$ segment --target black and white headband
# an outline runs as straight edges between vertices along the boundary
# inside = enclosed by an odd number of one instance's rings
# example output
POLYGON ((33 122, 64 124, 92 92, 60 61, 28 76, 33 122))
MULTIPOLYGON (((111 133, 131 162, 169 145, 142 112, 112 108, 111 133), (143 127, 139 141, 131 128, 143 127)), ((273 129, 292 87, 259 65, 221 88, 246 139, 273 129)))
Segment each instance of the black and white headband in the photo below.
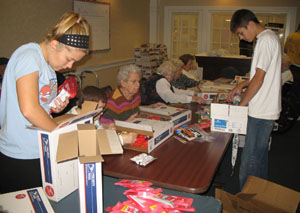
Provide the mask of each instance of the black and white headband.
POLYGON ((89 47, 89 36, 85 35, 75 34, 64 34, 56 40, 66 45, 78 48, 88 49, 89 47))

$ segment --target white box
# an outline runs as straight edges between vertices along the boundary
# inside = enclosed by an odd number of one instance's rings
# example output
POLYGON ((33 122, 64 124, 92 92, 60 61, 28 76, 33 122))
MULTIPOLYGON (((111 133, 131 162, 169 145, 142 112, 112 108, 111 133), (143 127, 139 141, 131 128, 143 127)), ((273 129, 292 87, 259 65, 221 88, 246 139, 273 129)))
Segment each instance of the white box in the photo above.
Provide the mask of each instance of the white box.
POLYGON ((73 175, 78 176, 79 185, 80 212, 98 212, 102 213, 103 211, 102 173, 101 163, 104 161, 101 155, 116 154, 122 154, 123 150, 115 130, 104 130, 102 129, 96 130, 95 126, 90 124, 79 124, 76 131, 61 134, 57 150, 56 161, 59 162, 64 162, 71 159, 78 158, 77 162, 78 166, 78 173, 73 175))
POLYGON ((102 180, 102 163, 100 162, 87 163, 81 164, 78 159, 78 165, 79 187, 79 193, 80 207, 80 211, 81 213, 86 212, 90 212, 94 213, 99 212, 103 213, 103 203, 102 180))
POLYGON ((3 212, 32 212, 41 213, 43 212, 54 213, 54 211, 51 206, 49 201, 46 196, 41 186, 36 188, 32 188, 30 189, 13 192, 0 195, 0 211, 3 212))
POLYGON ((248 111, 248 107, 244 106, 237 106, 225 104, 220 104, 212 103, 211 106, 211 131, 227 132, 231 133, 246 134, 247 132, 248 111))
POLYGON ((144 135, 151 136, 152 138, 148 140, 148 146, 147 148, 143 147, 139 147, 133 146, 127 144, 123 146, 124 148, 136 150, 138 151, 150 153, 152 151, 173 135, 174 131, 174 126, 172 122, 166 121, 154 120, 142 118, 136 118, 135 120, 131 122, 121 121, 115 120, 115 125, 117 130, 121 131, 134 132, 144 135))
POLYGON ((44 131, 42 130, 38 130, 39 143, 40 161, 42 181, 43 187, 48 199, 58 202, 59 201, 77 189, 78 189, 78 169, 77 160, 72 160, 57 164, 56 159, 57 148, 60 134, 76 130, 77 128, 77 124, 89 123, 93 123, 93 117, 99 113, 101 109, 93 111, 78 116, 74 116, 70 118, 59 124, 57 128, 51 132, 44 131))
POLYGON ((151 115, 160 117, 167 121, 173 122, 175 128, 182 125, 182 124, 186 123, 191 120, 191 116, 192 114, 191 110, 167 106, 161 106, 153 108, 145 106, 140 106, 139 108, 141 112, 141 113, 145 113, 151 115))

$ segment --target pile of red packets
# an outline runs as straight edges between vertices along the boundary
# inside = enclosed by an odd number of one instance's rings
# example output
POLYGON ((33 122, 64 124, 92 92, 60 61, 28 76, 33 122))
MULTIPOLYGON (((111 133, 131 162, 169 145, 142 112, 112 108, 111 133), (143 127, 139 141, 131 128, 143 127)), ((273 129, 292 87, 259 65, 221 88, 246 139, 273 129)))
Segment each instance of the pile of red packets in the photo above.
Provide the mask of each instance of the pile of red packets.
POLYGON ((130 145, 134 146, 143 147, 148 147, 148 141, 150 137, 148 136, 143 135, 139 134, 138 135, 135 142, 130 145))
POLYGON ((142 212, 149 213, 181 213, 182 211, 195 212, 195 209, 191 206, 194 199, 190 198, 162 194, 162 189, 160 188, 155 189, 151 187, 152 183, 151 182, 135 180, 128 180, 124 179, 119 182, 115 183, 115 185, 120 185, 129 188, 129 190, 124 191, 124 195, 127 196, 128 200, 122 203, 118 202, 115 206, 106 208, 106 211, 113 213, 131 212, 142 213, 142 212))

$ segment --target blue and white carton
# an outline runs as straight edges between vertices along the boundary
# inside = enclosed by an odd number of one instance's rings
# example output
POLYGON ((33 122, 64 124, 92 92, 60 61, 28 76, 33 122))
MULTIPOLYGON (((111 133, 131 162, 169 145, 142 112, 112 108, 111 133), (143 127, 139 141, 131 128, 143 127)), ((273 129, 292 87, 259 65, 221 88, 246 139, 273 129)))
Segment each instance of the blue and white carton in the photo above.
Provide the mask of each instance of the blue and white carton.
POLYGON ((90 213, 103 212, 102 174, 102 165, 103 160, 102 155, 119 154, 123 154, 123 149, 118 136, 115 130, 106 130, 100 129, 96 130, 95 126, 91 124, 79 124, 77 127, 77 131, 68 132, 60 135, 57 151, 56 161, 59 162, 74 161, 71 159, 75 159, 78 166, 78 173, 75 175, 78 177, 79 185, 80 213, 86 212, 90 213))
POLYGON ((12 192, 4 194, 0 194, 0 211, 3 212, 26 212, 47 213, 54 213, 54 211, 51 206, 49 201, 46 196, 41 186, 36 188, 34 188, 12 192))
POLYGON ((174 124, 174 128, 175 128, 190 121, 192 116, 191 111, 192 110, 168 106, 162 106, 154 107, 144 106, 140 106, 139 108, 141 112, 142 113, 154 116, 156 116, 161 118, 161 120, 168 121, 172 122, 174 124))
POLYGON ((56 158, 59 136, 64 133, 73 131, 77 129, 77 124, 84 124, 93 122, 93 117, 97 115, 103 109, 99 109, 77 116, 67 115, 60 117, 60 122, 61 122, 57 128, 51 132, 46 131, 38 129, 39 146, 40 158, 41 172, 43 188, 48 198, 53 201, 57 202, 59 201, 77 189, 78 189, 78 169, 77 160, 72 160, 57 164, 56 158))
POLYGON ((247 132, 248 111, 248 107, 244 106, 238 106, 226 104, 222 104, 212 103, 211 106, 211 131, 226 132, 231 133, 246 134, 247 132))

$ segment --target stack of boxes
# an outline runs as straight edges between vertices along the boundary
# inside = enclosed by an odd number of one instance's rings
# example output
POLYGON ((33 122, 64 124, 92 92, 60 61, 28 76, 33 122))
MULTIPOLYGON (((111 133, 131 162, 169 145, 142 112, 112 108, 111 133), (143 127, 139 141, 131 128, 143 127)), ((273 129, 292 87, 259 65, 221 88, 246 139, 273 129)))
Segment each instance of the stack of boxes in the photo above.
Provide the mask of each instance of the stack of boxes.
POLYGON ((141 47, 137 48, 135 48, 134 52, 134 56, 136 61, 136 65, 141 68, 142 72, 144 78, 148 78, 166 59, 167 61, 167 49, 165 45, 159 44, 143 44, 145 45, 141 45, 141 47))

